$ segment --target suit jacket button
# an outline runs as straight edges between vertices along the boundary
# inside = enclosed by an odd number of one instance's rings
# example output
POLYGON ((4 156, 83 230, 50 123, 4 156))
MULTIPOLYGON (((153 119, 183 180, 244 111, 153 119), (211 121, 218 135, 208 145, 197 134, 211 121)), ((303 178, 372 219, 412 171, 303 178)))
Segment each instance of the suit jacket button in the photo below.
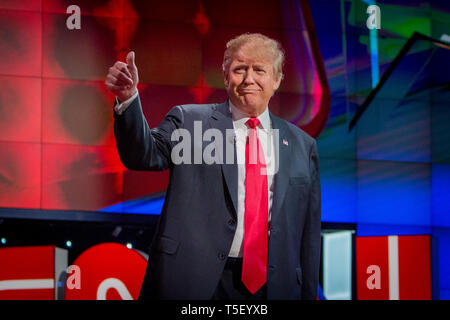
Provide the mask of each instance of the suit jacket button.
POLYGON ((228 222, 229 225, 231 226, 235 225, 236 221, 234 219, 230 219, 228 222))
POLYGON ((219 252, 218 257, 220 260, 224 260, 226 257, 224 253, 220 253, 219 252))

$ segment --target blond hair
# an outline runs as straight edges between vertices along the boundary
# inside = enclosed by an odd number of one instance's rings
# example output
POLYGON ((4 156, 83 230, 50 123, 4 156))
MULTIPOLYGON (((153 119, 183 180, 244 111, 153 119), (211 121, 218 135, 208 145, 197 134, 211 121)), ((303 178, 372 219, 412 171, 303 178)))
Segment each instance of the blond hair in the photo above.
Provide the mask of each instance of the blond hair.
POLYGON ((273 60, 274 76, 276 80, 283 78, 283 68, 284 60, 285 56, 284 51, 279 42, 266 36, 262 34, 256 33, 246 33, 238 36, 230 40, 226 45, 226 49, 224 53, 222 68, 224 73, 228 78, 229 69, 232 59, 236 52, 246 44, 252 43, 262 45, 267 53, 271 56, 273 60))

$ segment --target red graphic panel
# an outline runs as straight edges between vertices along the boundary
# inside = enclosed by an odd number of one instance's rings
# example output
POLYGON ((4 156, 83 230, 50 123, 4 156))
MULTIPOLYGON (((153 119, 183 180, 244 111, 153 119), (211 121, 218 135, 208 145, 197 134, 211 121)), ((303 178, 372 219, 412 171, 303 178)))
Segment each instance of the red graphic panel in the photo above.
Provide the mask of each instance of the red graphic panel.
POLYGON ((43 35, 42 39, 43 47, 43 76, 53 78, 63 78, 104 81, 109 67, 113 65, 117 58, 123 36, 122 31, 122 20, 114 18, 107 18, 91 16, 83 16, 81 22, 81 29, 77 30, 69 30, 66 26, 66 21, 69 15, 51 14, 43 14, 43 35))
POLYGON ((126 18, 143 19, 149 19, 161 21, 182 22, 186 22, 193 18, 196 12, 200 7, 201 1, 171 0, 162 1, 158 0, 148 0, 144 1, 138 0, 124 0, 124 15, 126 18))
POLYGON ((399 269, 402 271, 399 273, 400 293, 400 299, 405 300, 422 300, 431 299, 432 295, 431 290, 431 283, 430 279, 431 275, 431 267, 430 236, 426 235, 420 236, 404 236, 398 237, 398 243, 399 253, 398 257, 399 261, 399 269))
POLYGON ((276 115, 300 127, 306 125, 312 121, 317 115, 317 107, 320 102, 320 96, 312 94, 303 94, 295 93, 279 92, 276 97, 279 101, 278 106, 271 98, 271 111, 276 115))
POLYGON ((126 201, 165 191, 167 189, 169 178, 169 171, 149 172, 142 172, 130 170, 126 170, 123 175, 123 200, 126 201))
POLYGON ((357 294, 359 300, 389 300, 389 272, 388 249, 388 241, 387 237, 356 237, 356 260, 357 294), (380 289, 374 288, 370 289, 367 283, 370 276, 374 276, 370 281, 369 279, 370 284, 375 284, 376 278, 379 275, 375 274, 377 269, 369 266, 375 266, 379 268, 380 289))
POLYGON ((430 236, 426 235, 418 236, 395 236, 373 237, 356 237, 356 246, 357 284, 357 291, 358 299, 363 300, 373 300, 378 299, 389 300, 424 300, 432 298, 431 291, 431 266, 430 243, 430 236), (378 273, 380 287, 373 286, 373 273, 369 273, 367 269, 376 267, 381 271, 378 273))
POLYGON ((151 128, 158 126, 168 112, 175 106, 184 104, 195 103, 195 97, 190 91, 191 88, 185 87, 154 85, 147 85, 141 84, 138 88, 144 114, 151 128))
POLYGON ((35 247, 18 247, 4 248, 0 249, 0 300, 24 300, 28 299, 37 300, 51 300, 55 299, 55 287, 60 275, 67 267, 67 251, 53 246, 37 246, 35 247))
POLYGON ((40 142, 41 130, 41 80, 37 78, 17 77, 12 77, 0 76, 0 140, 6 141, 40 142))
POLYGON ((41 1, 33 0, 23 0, 19 1, 13 0, 2 0, 0 3, 0 9, 15 10, 39 11, 41 11, 41 5, 42 7, 41 1))
POLYGON ((115 148, 99 147, 91 147, 68 145, 49 144, 43 146, 43 166, 42 177, 43 181, 42 196, 42 209, 65 209, 70 208, 74 210, 97 210, 116 203, 122 201, 123 175, 124 166, 121 163, 115 148))
MULTIPOLYGON (((215 89, 209 93, 206 97, 204 101, 204 103, 219 103, 224 102, 229 98, 225 89, 215 89)), ((271 106, 274 105, 274 100, 277 100, 277 96, 275 95, 271 100, 271 106)))
POLYGON ((74 1, 72 0, 44 0, 42 6, 44 12, 49 13, 53 13, 64 14, 68 16, 70 15, 66 13, 68 7, 72 5, 76 5, 80 7, 81 15, 92 15, 104 17, 108 17, 123 18, 123 12, 124 0, 111 0, 103 1, 81 0, 74 1))
POLYGON ((151 127, 157 126, 170 109, 176 105, 196 103, 220 103, 227 99, 221 66, 226 42, 243 32, 259 32, 280 41, 286 51, 285 77, 279 90, 270 102, 271 111, 300 127, 316 138, 325 125, 329 110, 329 92, 307 2, 251 1, 243 3, 234 0, 221 3, 202 1, 169 0, 165 1, 112 0, 98 1, 79 0, 75 3, 69 0, 24 1, 1 1, 0 6, 0 50, 2 57, 0 64, 0 133, 2 144, 11 141, 28 143, 10 145, 0 150, 0 205, 26 208, 96 210, 127 200, 161 191, 167 186, 168 173, 127 172, 118 159, 113 133, 113 95, 106 90, 104 82, 108 69, 119 59, 123 61, 129 50, 135 50, 140 79, 139 89, 144 113, 151 127), (67 13, 67 8, 74 4, 81 9, 81 29, 69 30, 66 23, 71 13, 67 13))
POLYGON ((0 207, 40 208, 41 185, 40 187, 41 177, 41 145, 32 143, 0 142, 0 207))
MULTIPOLYGON (((116 243, 104 243, 92 247, 83 252, 72 264, 78 266, 80 273, 80 289, 73 288, 71 289, 66 285, 65 300, 102 300, 137 299, 139 295, 140 290, 145 273, 147 264, 146 258, 135 250, 129 249, 124 245, 116 243)), ((70 282, 69 276, 68 274, 68 282, 70 282)))
POLYGON ((0 74, 22 75, 29 76, 41 76, 41 45, 42 41, 41 30, 41 13, 22 11, 6 11, 0 11, 0 28, 1 32, 0 43, 0 50, 1 54, 0 65, 0 74))
POLYGON ((283 2, 278 0, 268 0, 264 1, 252 0, 247 1, 233 0, 226 1, 204 1, 205 10, 213 26, 237 26, 242 27, 248 30, 254 28, 271 28, 276 29, 283 26, 283 2))
POLYGON ((44 143, 60 143, 82 145, 92 145, 115 146, 113 126, 113 110, 114 96, 108 92, 103 83, 97 82, 93 82, 66 80, 44 80, 43 85, 43 119, 42 138, 44 143))
MULTIPOLYGON (((159 21, 147 20, 139 20, 136 30, 130 42, 130 46, 136 53, 136 64, 139 70, 140 82, 144 84, 176 85, 179 86, 191 86, 195 85, 199 78, 202 70, 202 44, 200 35, 197 31, 192 23, 167 23, 159 21)), ((134 24, 137 20, 125 20, 125 29, 128 29, 128 24, 134 24)))

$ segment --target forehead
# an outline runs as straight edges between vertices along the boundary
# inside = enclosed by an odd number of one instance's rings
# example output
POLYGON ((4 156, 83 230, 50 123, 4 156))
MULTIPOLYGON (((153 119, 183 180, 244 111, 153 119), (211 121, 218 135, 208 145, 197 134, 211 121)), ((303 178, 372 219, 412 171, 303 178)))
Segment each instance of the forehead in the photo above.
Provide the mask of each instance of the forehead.
POLYGON ((232 63, 234 64, 238 63, 257 64, 271 65, 272 66, 274 62, 274 58, 270 51, 263 44, 257 43, 248 43, 239 48, 232 56, 232 63))

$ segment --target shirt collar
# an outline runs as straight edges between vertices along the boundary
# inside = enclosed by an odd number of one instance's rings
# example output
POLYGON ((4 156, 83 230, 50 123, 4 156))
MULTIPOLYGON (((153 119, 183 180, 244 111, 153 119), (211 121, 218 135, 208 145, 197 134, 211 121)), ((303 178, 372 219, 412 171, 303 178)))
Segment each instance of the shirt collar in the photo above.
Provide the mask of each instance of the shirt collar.
MULTIPOLYGON (((232 119, 235 125, 239 127, 243 127, 247 128, 245 124, 250 117, 249 117, 236 107, 234 106, 230 100, 228 100, 230 109, 230 111, 232 114, 232 119)), ((258 118, 260 122, 259 127, 261 127, 266 130, 271 128, 270 127, 270 117, 268 107, 266 107, 265 111, 256 118, 258 118)))

